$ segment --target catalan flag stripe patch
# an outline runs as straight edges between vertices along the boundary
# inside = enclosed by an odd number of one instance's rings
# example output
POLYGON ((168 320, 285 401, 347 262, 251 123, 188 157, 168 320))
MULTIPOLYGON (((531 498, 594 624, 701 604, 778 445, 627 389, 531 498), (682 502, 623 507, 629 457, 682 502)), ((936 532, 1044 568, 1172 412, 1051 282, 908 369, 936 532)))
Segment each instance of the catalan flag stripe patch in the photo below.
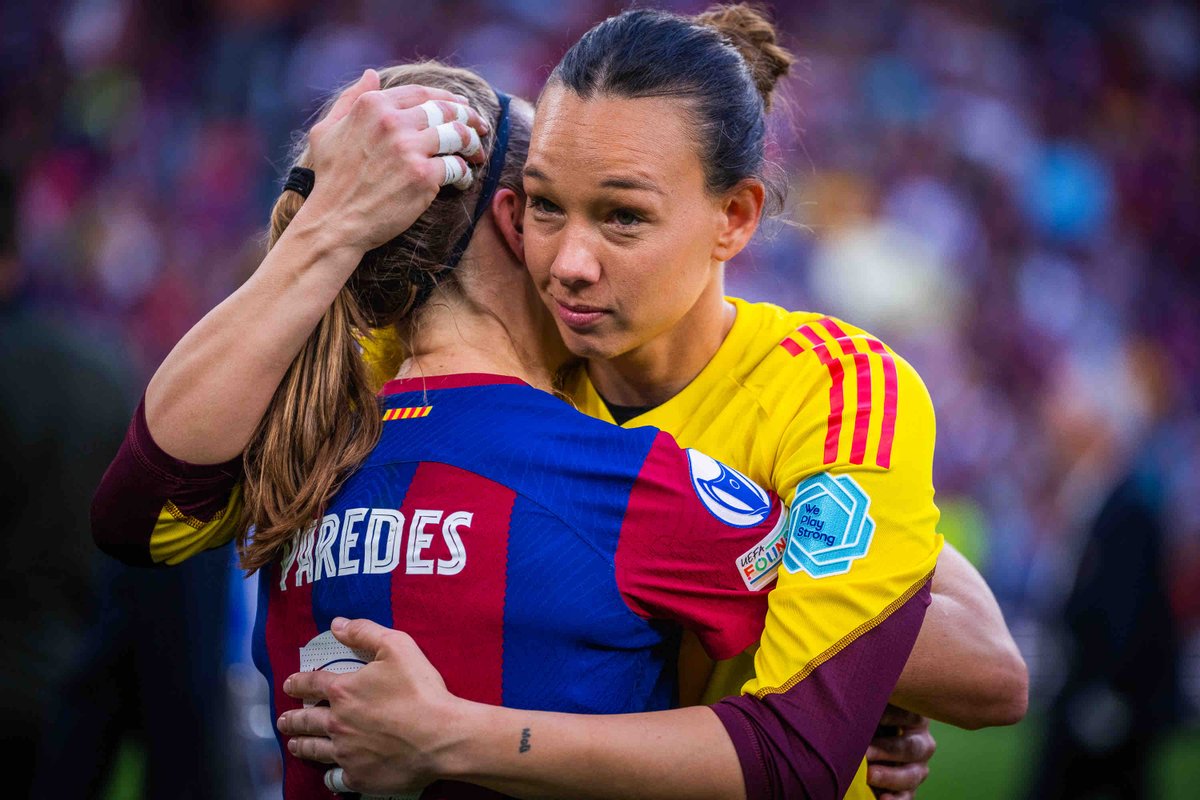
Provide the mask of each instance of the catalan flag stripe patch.
POLYGON ((413 419, 428 416, 432 408, 431 404, 426 406, 398 408, 387 410, 382 417, 383 421, 390 421, 406 419, 413 419))

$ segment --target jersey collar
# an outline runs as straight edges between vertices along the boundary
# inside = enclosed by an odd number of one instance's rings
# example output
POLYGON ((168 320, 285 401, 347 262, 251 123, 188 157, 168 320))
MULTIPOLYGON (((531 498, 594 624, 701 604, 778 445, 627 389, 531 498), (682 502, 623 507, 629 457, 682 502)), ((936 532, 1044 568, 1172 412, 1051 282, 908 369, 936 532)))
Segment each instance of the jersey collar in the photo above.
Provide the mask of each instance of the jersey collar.
POLYGON ((512 376, 482 373, 463 373, 443 375, 413 377, 388 381, 379 392, 380 397, 408 392, 459 388, 490 385, 528 385, 525 381, 512 376))

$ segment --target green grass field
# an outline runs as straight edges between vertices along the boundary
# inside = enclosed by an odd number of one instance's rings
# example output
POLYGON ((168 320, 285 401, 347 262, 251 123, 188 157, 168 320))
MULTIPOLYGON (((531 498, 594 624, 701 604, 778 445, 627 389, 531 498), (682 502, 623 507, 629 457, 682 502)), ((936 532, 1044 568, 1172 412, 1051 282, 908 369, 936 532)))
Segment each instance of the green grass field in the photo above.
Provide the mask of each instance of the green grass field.
MULTIPOLYGON (((1035 762, 1042 735, 1039 718, 1032 716, 1018 726, 970 732, 935 723, 934 734, 939 744, 938 752, 933 761, 931 775, 917 795, 922 800, 1017 800, 1022 797, 1028 774, 1035 762)), ((1158 757, 1158 787, 1152 795, 1156 800, 1191 800, 1197 796, 1197 788, 1200 784, 1200 730, 1190 730, 1173 735, 1158 757)), ((143 773, 143 758, 139 746, 128 744, 121 749, 106 800, 140 800, 139 788, 143 773)))
MULTIPOLYGON (((971 732, 935 723, 933 729, 940 748, 931 764, 931 775, 917 795, 922 800, 1017 800, 1024 797, 1026 782, 1035 765, 1042 738, 1040 720, 1035 715, 1016 726, 971 732)), ((1197 788, 1200 784, 1200 730, 1190 730, 1174 735, 1159 754, 1156 772, 1158 784, 1152 795, 1156 800, 1190 800, 1197 797, 1197 788)))

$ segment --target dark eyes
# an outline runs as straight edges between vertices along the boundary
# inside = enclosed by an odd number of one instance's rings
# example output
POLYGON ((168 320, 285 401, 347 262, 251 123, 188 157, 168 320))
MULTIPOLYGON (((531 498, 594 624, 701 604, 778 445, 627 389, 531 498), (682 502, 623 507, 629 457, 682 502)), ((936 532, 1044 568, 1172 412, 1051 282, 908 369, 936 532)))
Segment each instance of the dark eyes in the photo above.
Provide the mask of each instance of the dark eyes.
MULTIPOLYGON (((633 228, 644 222, 645 218, 642 214, 627 208, 619 208, 609 212, 605 221, 618 228, 633 228)), ((527 200, 527 207, 539 215, 561 215, 563 212, 562 208, 544 197, 534 195, 530 195, 527 200)))
POLYGON ((528 207, 536 212, 548 214, 558 213, 562 210, 556 205, 543 197, 533 196, 528 197, 528 207))
POLYGON ((637 213, 627 209, 617 209, 610 214, 610 219, 618 225, 622 227, 631 227, 643 221, 643 218, 637 213))

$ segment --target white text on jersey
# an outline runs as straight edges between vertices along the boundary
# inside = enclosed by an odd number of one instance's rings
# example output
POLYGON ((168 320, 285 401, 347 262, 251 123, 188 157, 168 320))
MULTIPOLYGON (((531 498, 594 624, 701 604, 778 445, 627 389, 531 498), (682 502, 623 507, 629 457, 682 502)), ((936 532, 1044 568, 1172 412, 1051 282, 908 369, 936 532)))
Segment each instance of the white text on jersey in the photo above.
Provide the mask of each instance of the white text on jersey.
MULTIPOLYGON (((406 519, 402 512, 392 509, 351 508, 340 514, 328 514, 302 531, 285 546, 279 586, 282 591, 288 588, 288 577, 294 566, 294 583, 296 587, 331 577, 364 574, 390 573, 400 567, 406 519)), ((462 571, 466 564, 466 553, 460 533, 470 526, 474 513, 462 511, 447 513, 441 510, 416 509, 407 525, 407 545, 402 556, 406 574, 453 575, 462 571), (433 559, 426 555, 439 528, 449 554, 448 558, 433 559)))

